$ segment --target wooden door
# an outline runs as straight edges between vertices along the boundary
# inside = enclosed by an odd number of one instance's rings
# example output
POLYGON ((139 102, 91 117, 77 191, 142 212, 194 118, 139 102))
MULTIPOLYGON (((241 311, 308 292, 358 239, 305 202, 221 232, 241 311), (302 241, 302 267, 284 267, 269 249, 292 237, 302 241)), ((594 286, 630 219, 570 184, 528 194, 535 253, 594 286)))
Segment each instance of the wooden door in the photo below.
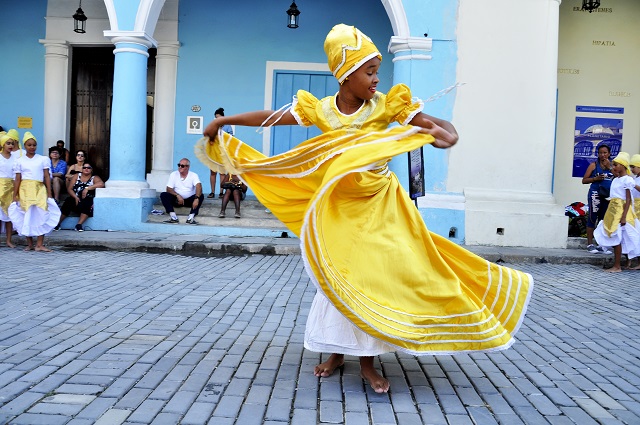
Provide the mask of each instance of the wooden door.
POLYGON ((105 181, 109 179, 110 133, 110 124, 113 87, 114 59, 113 46, 107 47, 74 47, 72 65, 71 120, 71 127, 69 148, 70 152, 70 162, 75 163, 75 152, 81 149, 87 152, 87 159, 94 167, 94 174, 98 175, 105 181))
MULTIPOLYGON (((296 93, 300 89, 308 91, 319 99, 336 93, 339 87, 337 81, 330 72, 306 72, 284 71, 276 71, 275 78, 275 88, 273 109, 276 110, 292 101, 292 98, 296 93)), ((273 126, 271 134, 271 155, 274 155, 285 152, 300 143, 321 133, 317 127, 285 126, 273 126)))

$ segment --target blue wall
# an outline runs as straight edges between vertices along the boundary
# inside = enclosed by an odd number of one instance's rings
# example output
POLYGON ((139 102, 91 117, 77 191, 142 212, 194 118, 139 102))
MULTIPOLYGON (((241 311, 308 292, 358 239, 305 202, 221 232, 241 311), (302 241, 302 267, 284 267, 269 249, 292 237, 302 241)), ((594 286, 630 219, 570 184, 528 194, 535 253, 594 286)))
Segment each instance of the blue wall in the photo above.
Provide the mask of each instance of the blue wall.
POLYGON ((25 2, 9 1, 2 2, 3 29, 0 38, 0 95, 2 99, 0 103, 0 124, 4 129, 17 128, 17 117, 31 117, 33 121, 33 129, 18 129, 21 138, 25 131, 32 131, 38 142, 38 152, 44 152, 44 147, 52 144, 42 140, 44 112, 44 59, 45 48, 37 40, 45 38, 46 23, 45 19, 47 4, 47 0, 29 0, 28 5, 28 13, 25 13, 25 2))
MULTIPOLYGON (((264 109, 264 96, 266 61, 277 61, 327 63, 323 45, 326 35, 335 24, 344 23, 358 27, 373 40, 383 55, 383 65, 381 69, 379 90, 385 92, 392 86, 393 64, 386 48, 393 33, 389 19, 381 2, 368 0, 308 2, 298 5, 301 12, 299 29, 286 28, 287 17, 286 10, 290 4, 259 1, 246 1, 240 7, 234 2, 212 2, 205 0, 193 0, 179 10, 179 57, 176 106, 174 160, 185 156, 194 159, 193 146, 200 136, 186 134, 186 116, 202 114, 206 125, 213 117, 216 108, 224 107, 226 115, 264 109), (191 105, 200 105, 202 109, 198 114, 191 112, 191 105)), ((262 151, 262 135, 257 134, 254 128, 236 127, 236 136, 256 149, 262 151)), ((208 172, 199 161, 192 161, 192 170, 198 173, 208 187, 208 172)))

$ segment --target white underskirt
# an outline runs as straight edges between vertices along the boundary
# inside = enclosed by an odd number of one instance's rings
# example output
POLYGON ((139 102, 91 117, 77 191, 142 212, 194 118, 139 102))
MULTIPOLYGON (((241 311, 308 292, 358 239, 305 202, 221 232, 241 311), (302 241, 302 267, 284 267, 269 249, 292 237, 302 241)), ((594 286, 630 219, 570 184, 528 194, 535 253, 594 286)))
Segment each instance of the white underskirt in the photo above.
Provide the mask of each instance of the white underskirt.
POLYGON ((26 212, 21 209, 18 203, 14 202, 9 206, 8 212, 15 229, 19 235, 32 237, 36 236, 45 235, 51 232, 58 223, 61 215, 60 209, 52 198, 47 198, 47 204, 48 210, 44 210, 34 205, 30 206, 26 212))
POLYGON ((394 347, 371 336, 358 328, 342 315, 324 295, 318 291, 315 296, 307 318, 304 343, 305 348, 311 351, 318 352, 342 354, 357 356, 373 356, 396 351, 394 347))

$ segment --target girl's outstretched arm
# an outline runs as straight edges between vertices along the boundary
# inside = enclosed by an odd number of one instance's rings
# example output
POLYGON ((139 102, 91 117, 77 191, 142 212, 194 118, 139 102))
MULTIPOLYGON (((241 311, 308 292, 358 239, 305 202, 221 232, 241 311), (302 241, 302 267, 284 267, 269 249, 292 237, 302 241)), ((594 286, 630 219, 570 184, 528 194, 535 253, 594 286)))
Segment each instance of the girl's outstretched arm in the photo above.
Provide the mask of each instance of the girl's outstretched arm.
POLYGON ((257 127, 264 123, 264 126, 275 125, 294 125, 298 123, 289 111, 274 114, 274 111, 268 110, 263 110, 238 114, 229 116, 222 116, 215 119, 209 123, 203 132, 204 136, 208 136, 212 141, 218 132, 218 129, 224 125, 236 125, 257 127), (282 115, 279 121, 278 119, 282 115))
POLYGON ((410 124, 421 128, 421 133, 431 134, 436 139, 433 145, 438 148, 448 148, 456 144, 458 140, 458 134, 454 126, 448 121, 437 118, 421 112, 414 117, 409 123, 410 124))

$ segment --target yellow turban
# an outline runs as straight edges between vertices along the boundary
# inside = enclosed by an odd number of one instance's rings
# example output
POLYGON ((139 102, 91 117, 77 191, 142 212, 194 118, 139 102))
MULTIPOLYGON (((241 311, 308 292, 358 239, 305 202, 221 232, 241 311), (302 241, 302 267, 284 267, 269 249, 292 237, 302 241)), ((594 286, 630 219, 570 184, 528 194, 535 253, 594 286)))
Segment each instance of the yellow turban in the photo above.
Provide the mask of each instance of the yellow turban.
POLYGON ((34 135, 30 132, 25 132, 23 138, 23 146, 29 139, 33 139, 37 144, 37 140, 34 135))
POLYGON ((4 146, 5 142, 11 139, 6 133, 7 132, 2 132, 5 133, 0 136, 0 148, 1 150, 4 146))
POLYGON ((335 25, 327 36, 324 43, 324 49, 328 59, 328 64, 331 71, 340 84, 352 73, 370 59, 377 57, 382 61, 382 56, 370 38, 355 27, 342 24, 335 25))
POLYGON ((7 133, 8 136, 13 140, 19 143, 20 139, 18 131, 14 129, 10 129, 7 133))
POLYGON ((635 154, 631 157, 630 164, 630 165, 638 167, 640 167, 640 154, 635 154))
POLYGON ((613 162, 622 165, 626 168, 627 172, 627 174, 631 174, 630 167, 629 168, 630 162, 630 157, 628 153, 624 152, 619 152, 617 156, 613 159, 613 162))

